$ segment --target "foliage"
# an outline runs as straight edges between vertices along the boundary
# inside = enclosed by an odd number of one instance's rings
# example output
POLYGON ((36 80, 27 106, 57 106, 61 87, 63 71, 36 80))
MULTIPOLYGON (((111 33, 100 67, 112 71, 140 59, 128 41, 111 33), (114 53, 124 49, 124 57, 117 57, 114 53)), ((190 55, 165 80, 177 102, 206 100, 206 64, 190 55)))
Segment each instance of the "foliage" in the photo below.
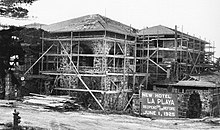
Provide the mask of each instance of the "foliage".
POLYGON ((38 0, 0 0, 0 16, 8 17, 13 18, 24 18, 28 16, 28 10, 21 5, 27 4, 26 5, 30 4, 29 5, 38 0))
POLYGON ((10 57, 14 55, 18 55, 19 57, 19 63, 20 65, 24 64, 24 56, 25 54, 34 55, 35 57, 38 56, 38 55, 40 51, 39 43, 42 41, 40 41, 40 37, 41 35, 43 30, 33 29, 35 28, 16 27, 12 26, 8 28, 10 29, 5 29, 0 31, 0 78, 4 78, 6 70, 10 69, 9 68, 9 61, 10 57), (28 45, 28 51, 24 49, 21 45, 23 43, 24 43, 28 45))
POLYGON ((0 76, 2 79, 5 75, 6 74, 5 71, 6 70, 9 68, 9 60, 11 56, 15 55, 19 55, 19 57, 23 57, 24 55, 24 53, 21 47, 21 41, 15 37, 14 32, 16 30, 21 30, 21 28, 13 27, 9 27, 11 28, 0 31, 0 72, 0 76))

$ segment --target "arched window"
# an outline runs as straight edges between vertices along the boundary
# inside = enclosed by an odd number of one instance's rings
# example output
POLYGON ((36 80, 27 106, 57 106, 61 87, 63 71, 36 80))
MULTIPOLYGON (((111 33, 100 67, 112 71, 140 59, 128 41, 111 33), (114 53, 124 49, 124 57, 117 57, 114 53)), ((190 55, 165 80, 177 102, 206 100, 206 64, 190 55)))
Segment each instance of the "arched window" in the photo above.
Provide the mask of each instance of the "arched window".
MULTIPOLYGON (((93 54, 92 48, 85 44, 77 44, 73 46, 72 49, 73 54, 93 54)), ((90 56, 79 56, 79 66, 88 66, 93 67, 93 65, 94 57, 90 56)), ((73 57, 74 64, 75 63, 77 63, 77 56, 73 57)))

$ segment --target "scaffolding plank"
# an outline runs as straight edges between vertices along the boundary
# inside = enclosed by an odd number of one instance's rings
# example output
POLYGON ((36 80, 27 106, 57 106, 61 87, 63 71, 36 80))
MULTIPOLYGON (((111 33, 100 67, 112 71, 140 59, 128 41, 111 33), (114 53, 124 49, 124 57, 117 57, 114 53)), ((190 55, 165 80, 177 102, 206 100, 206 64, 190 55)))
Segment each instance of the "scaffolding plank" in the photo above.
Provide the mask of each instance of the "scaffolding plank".
MULTIPOLYGON (((110 55, 96 54, 73 54, 70 56, 75 56, 90 57, 102 57, 117 58, 123 58, 125 57, 122 55, 110 55)), ((46 54, 46 56, 69 56, 69 54, 53 54, 50 53, 46 54)), ((134 59, 134 57, 132 56, 126 56, 125 58, 130 59, 134 59)))
POLYGON ((70 40, 75 41, 90 41, 94 40, 92 41, 96 40, 100 40, 113 41, 117 41, 122 42, 123 45, 124 41, 125 41, 130 44, 135 44, 136 42, 135 41, 131 41, 123 39, 119 39, 107 37, 96 37, 90 38, 92 37, 88 38, 72 38, 74 39, 68 38, 41 38, 42 40, 49 41, 72 41, 70 40))
POLYGON ((63 73, 49 72, 41 72, 42 74, 47 75, 58 75, 69 76, 73 76, 80 75, 78 76, 83 76, 87 77, 85 76, 90 77, 88 76, 95 77, 102 77, 107 75, 97 74, 81 74, 67 73, 63 73))
POLYGON ((106 91, 98 90, 93 90, 89 89, 91 90, 84 89, 80 89, 68 88, 53 88, 56 90, 61 90, 70 91, 74 91, 87 92, 91 91, 92 92, 103 93, 106 91))
POLYGON ((127 89, 122 91, 111 91, 97 90, 93 90, 89 89, 91 90, 84 89, 70 88, 53 88, 56 90, 71 91, 87 92, 91 91, 92 92, 93 92, 105 94, 114 94, 124 92, 132 92, 132 90, 131 89, 127 89))
MULTIPOLYGON (((117 76, 122 76, 125 74, 121 73, 106 73, 106 75, 117 76)), ((133 76, 135 74, 131 73, 130 74, 128 73, 126 74, 124 75, 126 76, 133 76)))

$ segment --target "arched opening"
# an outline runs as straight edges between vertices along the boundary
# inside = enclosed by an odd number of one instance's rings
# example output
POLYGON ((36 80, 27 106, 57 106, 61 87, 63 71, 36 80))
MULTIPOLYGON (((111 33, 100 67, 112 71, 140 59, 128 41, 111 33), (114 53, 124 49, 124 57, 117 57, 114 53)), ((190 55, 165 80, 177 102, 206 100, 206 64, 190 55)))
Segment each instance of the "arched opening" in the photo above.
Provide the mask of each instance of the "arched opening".
POLYGON ((190 118, 200 118, 202 108, 202 104, 199 93, 198 93, 194 91, 190 96, 189 99, 188 104, 188 108, 187 117, 190 118))
MULTIPOLYGON (((89 45, 83 44, 77 44, 73 46, 72 49, 72 53, 75 54, 93 54, 93 52, 91 48, 92 47, 87 46, 89 45)), ((93 67, 93 64, 94 58, 89 56, 79 56, 79 66, 86 66, 93 67)), ((72 59, 75 65, 76 63, 77 65, 77 60, 78 56, 74 56, 72 59)))

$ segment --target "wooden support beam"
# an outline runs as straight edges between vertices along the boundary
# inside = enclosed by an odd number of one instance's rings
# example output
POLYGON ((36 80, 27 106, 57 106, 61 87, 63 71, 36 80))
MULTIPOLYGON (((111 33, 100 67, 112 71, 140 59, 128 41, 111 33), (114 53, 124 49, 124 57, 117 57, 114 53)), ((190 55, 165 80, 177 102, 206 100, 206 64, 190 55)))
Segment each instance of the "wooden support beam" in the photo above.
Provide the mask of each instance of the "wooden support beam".
MULTIPOLYGON (((108 73, 107 71, 106 75, 119 76, 123 76, 125 74, 121 73, 108 73)), ((126 73, 125 76, 132 76, 134 74, 132 73, 128 74, 130 73, 126 73)))
MULTIPOLYGON (((148 41, 147 48, 148 46, 147 57, 148 57, 147 62, 147 70, 146 71, 148 75, 149 73, 149 64, 150 54, 149 50, 150 52, 149 47, 150 49, 149 42, 149 34, 148 37, 148 41)), ((147 76, 146 83, 146 91, 148 88, 148 80, 149 76, 147 76)))
MULTIPOLYGON (((192 63, 192 64, 190 65, 194 67, 195 66, 195 62, 190 52, 189 53, 190 59, 192 63)), ((196 70, 194 71, 197 71, 196 68, 192 68, 196 70)), ((192 71, 191 69, 190 73, 191 75, 191 71, 192 71)), ((194 53, 193 52, 193 54, 194 54, 194 53)))
POLYGON ((165 72, 167 73, 167 71, 162 67, 151 59, 149 58, 150 61, 161 69, 165 72))
MULTIPOLYGON (((80 41, 78 41, 77 48, 78 46, 77 51, 77 69, 79 69, 79 68, 80 56, 79 58, 80 54, 79 52, 80 50, 80 41)), ((72 56, 74 56, 73 53, 72 56)))
POLYGON ((146 80, 147 81, 148 78, 150 74, 146 74, 145 72, 145 77, 144 77, 139 85, 140 88, 146 80))
MULTIPOLYGON (((42 40, 41 49, 42 54, 44 51, 44 40, 42 40)), ((44 66, 43 68, 43 62, 44 64, 43 59, 42 57, 41 64, 41 68, 39 69, 43 70, 44 66)), ((42 37, 44 37, 44 32, 42 32, 42 37)))
POLYGON ((118 46, 123 54, 124 55, 125 54, 124 51, 119 43, 117 43, 118 46))
MULTIPOLYGON (((116 53, 116 43, 115 41, 113 45, 114 47, 113 55, 117 54, 116 53)), ((114 56, 113 59, 113 67, 116 67, 116 60, 114 56)), ((115 69, 112 71, 115 72, 115 69)), ((116 35, 115 36, 116 38, 116 35)))
POLYGON ((192 56, 190 52, 188 52, 191 62, 194 64, 194 62, 192 56))
MULTIPOLYGON (((136 55, 137 49, 137 44, 135 44, 134 49, 134 68, 133 73, 134 71, 133 76, 133 90, 135 89, 136 75, 135 77, 136 70, 137 60, 136 56, 138 55, 136 55)), ((137 37, 135 37, 135 41, 137 41, 137 37)))
MULTIPOLYGON (((107 47, 106 43, 107 45, 106 37, 107 33, 105 29, 104 42, 104 57, 101 58, 103 59, 102 61, 103 63, 104 60, 104 64, 102 63, 102 69, 103 73, 106 75, 107 70, 107 61, 106 54, 107 56, 106 51, 106 45, 107 47), (104 68, 103 69, 103 67, 104 67, 104 68)), ((107 76, 106 76, 104 78, 104 90, 108 89, 107 88, 107 76)))
MULTIPOLYGON (((177 49, 178 53, 180 51, 186 52, 189 51, 187 52, 200 53, 208 53, 204 51, 190 49, 186 47, 181 47, 183 48, 179 47, 177 49)), ((151 49, 150 47, 149 50, 153 50, 168 51, 176 51, 175 48, 158 48, 152 47, 151 49)), ((144 50, 142 49, 147 50, 148 50, 148 49, 147 47, 143 48, 142 47, 138 47, 137 50, 144 50)))
POLYGON ((117 91, 119 87, 118 88, 118 84, 117 86, 114 81, 111 79, 110 80, 116 88, 117 91))
MULTIPOLYGON (((123 59, 124 58, 123 55, 109 55, 105 54, 107 55, 99 54, 72 54, 72 56, 83 57, 105 57, 106 55, 106 58, 119 58, 123 59)), ((53 54, 49 53, 45 55, 48 56, 54 56, 58 57, 61 56, 59 57, 68 56, 68 54, 53 54)), ((134 59, 134 57, 130 56, 126 56, 127 59, 134 59)))
MULTIPOLYGON (((141 65, 142 66, 147 62, 149 61, 148 58, 143 57, 140 59, 148 59, 144 61, 141 65)), ((150 58, 157 52, 159 51, 157 50, 155 50, 150 56, 146 56, 150 58)), ((148 62, 148 65, 147 66, 150 64, 148 62)), ((137 59, 139 59, 138 57, 137 59)), ((148 49, 148 51, 149 51, 149 50, 148 49)), ((147 67, 147 68, 148 68, 149 67, 147 67)))
POLYGON ((64 73, 50 72, 46 72, 42 71, 42 74, 47 75, 57 75, 70 76, 74 76, 79 75, 85 77, 103 77, 107 75, 97 74, 80 74, 68 73, 64 73))
MULTIPOLYGON (((56 90, 72 91, 88 92, 90 91, 95 93, 108 94, 116 94, 121 92, 122 91, 110 91, 96 90, 92 90, 82 89, 78 89, 70 88, 72 89, 68 88, 53 88, 56 90)), ((132 90, 127 89, 122 92, 133 92, 132 91, 132 90)))
MULTIPOLYGON (((119 42, 123 43, 124 40, 122 39, 118 39, 110 37, 104 37, 102 34, 102 37, 91 37, 93 38, 89 37, 91 38, 86 37, 82 38, 83 37, 79 38, 75 38, 74 36, 72 40, 75 41, 91 41, 100 40, 104 40, 105 39, 107 41, 119 42)), ((47 41, 71 41, 71 38, 46 38, 42 37, 41 39, 47 41)), ((127 43, 135 45, 133 44, 137 43, 135 41, 131 41, 127 40, 127 43)))
MULTIPOLYGON (((158 37, 158 39, 158 40, 169 41, 174 41, 176 39, 174 38, 166 38, 158 37)), ((156 41, 157 39, 157 38, 154 37, 157 37, 157 36, 152 37, 155 39, 145 40, 139 40, 143 42, 144 41, 156 41)), ((188 40, 188 38, 183 38, 184 40, 188 40)), ((178 40, 182 38, 177 38, 178 40)), ((150 36, 149 35, 149 37, 150 37, 150 36)))
POLYGON ((131 97, 123 110, 124 111, 126 111, 127 108, 130 104, 134 96, 132 93, 132 97, 131 97))
POLYGON ((190 75, 191 75, 195 67, 200 56, 200 54, 199 54, 196 59, 196 61, 195 61, 192 69, 190 73, 190 75))
POLYGON ((48 51, 55 45, 53 44, 39 57, 31 66, 30 66, 28 70, 25 70, 27 71, 23 74, 26 75, 34 66, 35 65, 36 65, 39 60, 44 56, 45 56, 48 51))
MULTIPOLYGON (((127 58, 126 60, 127 50, 127 45, 126 40, 123 42, 125 42, 124 45, 124 53, 122 54, 124 54, 123 58, 124 56, 123 70, 123 89, 125 89, 125 85, 126 81, 125 82, 126 78, 125 74, 126 72, 126 62, 127 58)), ((125 35, 125 40, 126 38, 127 40, 127 35, 125 35)))
MULTIPOLYGON (((148 57, 151 58, 157 51, 158 53, 158 50, 154 50, 154 52, 148 57)), ((148 46, 148 51, 150 51, 149 47, 148 46)))
POLYGON ((92 92, 101 93, 105 93, 105 91, 99 90, 93 90, 81 89, 67 88, 53 88, 56 90, 61 90, 70 91, 74 91, 87 92, 91 91, 92 92))

